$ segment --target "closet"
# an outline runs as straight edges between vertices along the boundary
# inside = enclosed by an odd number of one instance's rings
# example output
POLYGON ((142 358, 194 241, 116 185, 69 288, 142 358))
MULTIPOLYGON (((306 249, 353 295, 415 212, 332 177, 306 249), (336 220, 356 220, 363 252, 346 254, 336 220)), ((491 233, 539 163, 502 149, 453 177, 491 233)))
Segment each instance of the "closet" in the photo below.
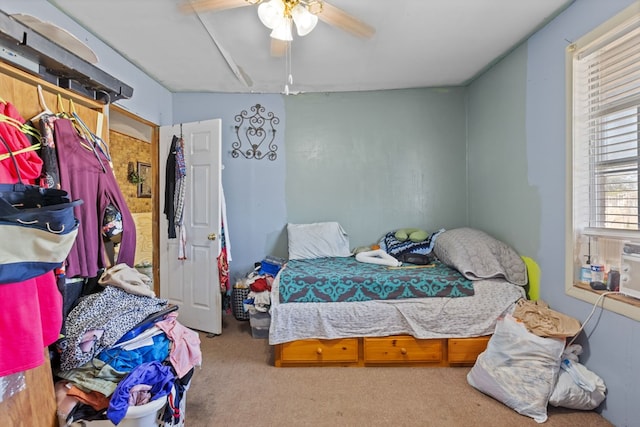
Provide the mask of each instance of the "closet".
MULTIPOLYGON (((61 88, 5 63, 0 62, 0 97, 5 101, 14 105, 24 119, 28 119, 43 111, 43 107, 38 95, 38 84, 42 87, 43 101, 52 112, 69 111, 73 109, 94 134, 103 137, 108 132, 105 105, 101 103, 61 88)), ((0 416, 3 425, 31 427, 57 427, 56 406, 52 375, 47 348, 42 348, 45 355, 43 364, 36 368, 26 371, 24 377, 24 389, 4 398, 0 404, 0 416)), ((0 304, 11 304, 11 301, 2 301, 0 304)))

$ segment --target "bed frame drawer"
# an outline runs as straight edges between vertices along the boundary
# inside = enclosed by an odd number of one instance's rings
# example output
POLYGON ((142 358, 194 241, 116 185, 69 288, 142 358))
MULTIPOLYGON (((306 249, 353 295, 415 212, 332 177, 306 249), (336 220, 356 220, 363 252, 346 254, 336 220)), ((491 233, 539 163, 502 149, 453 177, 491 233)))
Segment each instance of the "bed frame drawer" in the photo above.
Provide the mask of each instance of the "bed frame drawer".
POLYGON ((474 364, 478 355, 486 349, 490 336, 483 336, 481 337, 460 339, 452 338, 448 338, 448 359, 451 364, 474 364))
POLYGON ((389 336, 391 337, 373 338, 364 338, 364 359, 365 363, 409 363, 417 362, 440 363, 444 361, 443 352, 446 347, 445 340, 436 339, 428 340, 421 340, 408 336, 389 336))
POLYGON ((297 341, 283 344, 281 348, 281 359, 283 363, 357 363, 359 359, 358 342, 358 338, 346 338, 348 339, 324 340, 320 341, 314 339, 297 341))

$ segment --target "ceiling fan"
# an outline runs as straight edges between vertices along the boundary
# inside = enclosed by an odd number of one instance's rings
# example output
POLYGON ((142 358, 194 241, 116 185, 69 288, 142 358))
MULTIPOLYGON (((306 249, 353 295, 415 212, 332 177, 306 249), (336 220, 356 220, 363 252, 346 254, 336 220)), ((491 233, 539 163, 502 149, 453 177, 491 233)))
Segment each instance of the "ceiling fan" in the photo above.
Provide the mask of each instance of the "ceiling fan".
POLYGON ((258 6, 258 15, 262 23, 271 30, 271 55, 277 57, 287 55, 287 65, 288 81, 285 85, 285 94, 289 94, 289 85, 292 81, 290 62, 291 42, 293 38, 292 30, 295 25, 298 36, 305 36, 313 30, 319 20, 362 38, 371 38, 375 33, 375 29, 371 26, 340 9, 323 0, 184 0, 179 9, 184 13, 194 13, 204 27, 231 69, 238 79, 248 87, 252 86, 252 80, 219 43, 212 27, 199 13, 217 11, 248 6, 258 6))
POLYGON ((303 36, 311 32, 319 20, 362 38, 371 38, 375 33, 375 29, 371 26, 342 10, 323 0, 189 0, 180 7, 184 13, 195 12, 208 12, 257 5, 258 9, 258 15, 262 23, 272 31, 270 35, 272 39, 271 51, 274 56, 280 56, 284 54, 287 42, 292 40, 292 29, 295 25, 298 36, 303 36))

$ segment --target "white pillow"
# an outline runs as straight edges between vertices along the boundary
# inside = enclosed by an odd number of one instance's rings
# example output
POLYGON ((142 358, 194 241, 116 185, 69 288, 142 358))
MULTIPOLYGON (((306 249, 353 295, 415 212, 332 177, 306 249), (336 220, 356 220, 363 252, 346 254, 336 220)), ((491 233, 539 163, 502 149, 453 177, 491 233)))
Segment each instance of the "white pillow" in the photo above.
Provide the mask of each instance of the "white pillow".
POLYGON ((328 257, 346 257, 351 256, 348 235, 338 222, 321 222, 320 223, 302 224, 287 224, 289 257, 290 260, 301 259, 308 259, 328 257))

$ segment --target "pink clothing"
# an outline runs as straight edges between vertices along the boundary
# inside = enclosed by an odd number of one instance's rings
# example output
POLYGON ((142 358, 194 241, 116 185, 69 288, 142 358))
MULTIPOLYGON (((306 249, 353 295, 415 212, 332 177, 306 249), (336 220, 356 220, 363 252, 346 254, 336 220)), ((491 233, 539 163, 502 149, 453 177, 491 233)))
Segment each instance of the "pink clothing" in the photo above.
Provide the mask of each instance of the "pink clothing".
MULTIPOLYGON (((40 175, 43 163, 36 151, 29 151, 14 155, 15 159, 18 164, 23 183, 28 184, 33 184, 40 175)), ((12 152, 31 146, 31 143, 27 137, 21 130, 14 126, 5 122, 0 122, 0 135, 10 147, 12 152)), ((18 182, 17 175, 13 162, 9 156, 0 161, 0 183, 14 183, 18 182)), ((12 118, 22 124, 26 121, 22 118, 13 104, 0 102, 0 113, 12 118)), ((6 154, 7 150, 4 144, 0 142, 0 154, 6 154)))
MULTIPOLYGON (((45 347, 53 343, 58 339, 62 324, 62 297, 58 289, 53 271, 20 283, 0 284, 0 377, 38 367, 45 361, 45 347)), ((41 175, 42 161, 35 150, 16 155, 16 158, 23 183, 32 184, 41 175)), ((0 121, 0 135, 6 140, 12 151, 31 146, 28 139, 19 129, 0 121)), ((0 161, 0 183, 14 183, 18 182, 14 165, 10 157, 0 161)), ((0 112, 19 121, 25 123, 12 104, 0 103, 0 112)), ((6 148, 0 142, 0 153, 6 153, 6 148)), ((13 244, 10 242, 2 242, 2 244, 13 244)))
POLYGON ((184 326, 177 321, 178 312, 171 312, 162 321, 158 321, 155 325, 162 330, 173 343, 170 353, 169 359, 178 377, 181 378, 189 372, 194 366, 201 366, 202 360, 199 335, 194 331, 184 326))
POLYGON ((62 324, 62 296, 58 290, 53 272, 49 272, 41 276, 18 283, 0 285, 0 376, 4 376, 38 367, 44 362, 45 347, 53 343, 58 339, 62 324))

